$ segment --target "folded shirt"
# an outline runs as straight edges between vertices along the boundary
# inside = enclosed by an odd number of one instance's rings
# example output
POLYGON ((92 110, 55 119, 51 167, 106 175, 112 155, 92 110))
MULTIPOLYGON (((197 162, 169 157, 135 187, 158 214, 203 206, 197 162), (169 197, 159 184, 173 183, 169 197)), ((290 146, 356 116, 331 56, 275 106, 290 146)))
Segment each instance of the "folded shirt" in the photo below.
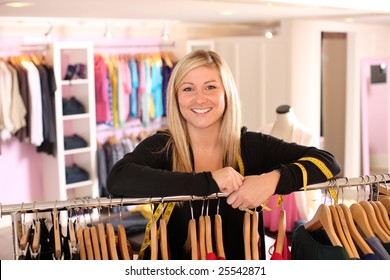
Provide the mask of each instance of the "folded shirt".
POLYGON ((85 108, 82 103, 75 98, 76 97, 72 97, 68 99, 66 98, 62 98, 63 114, 64 115, 82 114, 86 112, 85 108))
POLYGON ((89 176, 88 172, 84 169, 75 164, 71 165, 73 166, 66 166, 66 183, 69 184, 84 181, 89 180, 89 176))
POLYGON ((65 136, 64 139, 64 149, 67 150, 72 149, 83 148, 87 146, 87 143, 83 138, 76 134, 75 134, 71 136, 65 136))

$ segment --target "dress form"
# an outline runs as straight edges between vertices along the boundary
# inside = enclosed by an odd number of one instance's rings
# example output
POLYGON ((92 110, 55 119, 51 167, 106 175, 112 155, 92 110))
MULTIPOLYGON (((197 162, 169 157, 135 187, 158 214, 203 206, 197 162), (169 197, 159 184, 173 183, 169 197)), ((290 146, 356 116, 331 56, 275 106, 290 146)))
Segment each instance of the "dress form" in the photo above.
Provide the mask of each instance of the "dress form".
MULTIPOLYGON (((296 117, 296 116, 292 107, 288 105, 282 105, 276 108, 276 115, 275 122, 269 124, 259 129, 263 133, 271 135, 277 138, 282 139, 287 142, 295 142, 295 143, 307 146, 316 146, 315 138, 302 126, 296 117)), ((319 189, 313 191, 299 192, 295 192, 284 196, 283 206, 286 211, 286 231, 291 232, 294 227, 295 221, 302 220, 309 220, 314 214, 320 200, 321 193, 319 189)), ((264 211, 263 214, 265 227, 268 227, 271 232, 277 231, 277 222, 281 207, 276 208, 277 199, 277 195, 272 196, 267 205, 272 209, 270 212, 264 211)))
POLYGON ((288 105, 282 105, 277 108, 276 113, 277 111, 276 118, 276 119, 271 130, 270 135, 271 135, 280 139, 282 139, 287 142, 291 142, 292 140, 293 132, 296 122, 296 118, 293 109, 288 105))

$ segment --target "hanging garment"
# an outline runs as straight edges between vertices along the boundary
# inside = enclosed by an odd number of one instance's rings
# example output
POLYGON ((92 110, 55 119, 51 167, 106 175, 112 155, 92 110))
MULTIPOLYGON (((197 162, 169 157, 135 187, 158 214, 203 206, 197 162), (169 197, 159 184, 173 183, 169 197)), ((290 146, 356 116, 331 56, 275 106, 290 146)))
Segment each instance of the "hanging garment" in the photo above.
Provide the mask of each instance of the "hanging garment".
POLYGON ((95 55, 94 58, 95 83, 95 92, 96 114, 96 123, 109 123, 111 119, 110 110, 110 103, 108 90, 108 85, 109 81, 108 76, 108 69, 106 65, 103 57, 99 55, 95 55))
POLYGON ((292 242, 291 251, 291 256, 292 260, 349 260, 348 254, 344 248, 339 246, 333 246, 329 240, 326 234, 323 230, 318 230, 310 232, 305 229, 304 225, 301 225, 295 230, 292 242))
MULTIPOLYGON (((283 248, 282 253, 281 253, 274 251, 271 256, 270 260, 291 260, 291 253, 290 249, 288 245, 287 235, 285 233, 284 235, 283 248)), ((278 240, 276 237, 273 247, 276 248, 277 242, 278 244, 278 240)))

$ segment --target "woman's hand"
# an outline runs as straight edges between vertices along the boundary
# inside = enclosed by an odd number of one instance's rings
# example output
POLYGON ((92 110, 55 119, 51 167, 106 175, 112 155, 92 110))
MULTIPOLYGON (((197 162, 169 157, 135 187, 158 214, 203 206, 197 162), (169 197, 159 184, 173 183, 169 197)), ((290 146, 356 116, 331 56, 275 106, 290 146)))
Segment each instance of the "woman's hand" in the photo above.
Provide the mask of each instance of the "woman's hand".
POLYGON ((220 192, 225 193, 231 193, 239 189, 242 184, 243 184, 244 178, 241 174, 231 167, 226 167, 221 169, 219 169, 211 172, 213 178, 216 182, 220 190, 220 192))
POLYGON ((238 208, 242 210, 249 208, 255 208, 259 206, 265 202, 270 197, 274 194, 280 177, 280 173, 276 170, 271 172, 260 175, 246 176, 244 181, 240 188, 235 191, 229 195, 226 202, 234 208, 238 208))

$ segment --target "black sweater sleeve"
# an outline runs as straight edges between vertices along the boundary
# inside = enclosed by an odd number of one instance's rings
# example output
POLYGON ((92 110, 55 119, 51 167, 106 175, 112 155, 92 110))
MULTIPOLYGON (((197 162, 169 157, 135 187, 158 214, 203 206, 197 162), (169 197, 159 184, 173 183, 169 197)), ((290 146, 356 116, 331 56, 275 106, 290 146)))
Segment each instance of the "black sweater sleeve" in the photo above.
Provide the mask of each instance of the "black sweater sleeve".
POLYGON ((158 197, 184 195, 188 195, 205 196, 213 193, 218 192, 218 187, 212 177, 210 172, 194 173, 176 172, 172 172, 172 165, 171 154, 166 151, 165 147, 169 136, 166 134, 158 132, 139 143, 133 152, 127 154, 113 166, 108 175, 107 180, 107 187, 110 194, 115 197, 158 197))
POLYGON ((275 169, 279 169, 281 173, 280 179, 275 192, 277 194, 287 194, 298 190, 303 187, 303 178, 302 171, 299 166, 294 163, 298 162, 307 170, 307 185, 323 182, 328 179, 322 171, 313 163, 309 161, 302 161, 299 159, 307 157, 316 159, 322 162, 331 173, 332 178, 340 173, 341 169, 339 164, 335 157, 329 152, 313 147, 309 147, 293 143, 289 143, 269 135, 255 132, 247 132, 242 135, 242 154, 245 167, 248 171, 244 175, 254 175, 269 172, 275 169))

